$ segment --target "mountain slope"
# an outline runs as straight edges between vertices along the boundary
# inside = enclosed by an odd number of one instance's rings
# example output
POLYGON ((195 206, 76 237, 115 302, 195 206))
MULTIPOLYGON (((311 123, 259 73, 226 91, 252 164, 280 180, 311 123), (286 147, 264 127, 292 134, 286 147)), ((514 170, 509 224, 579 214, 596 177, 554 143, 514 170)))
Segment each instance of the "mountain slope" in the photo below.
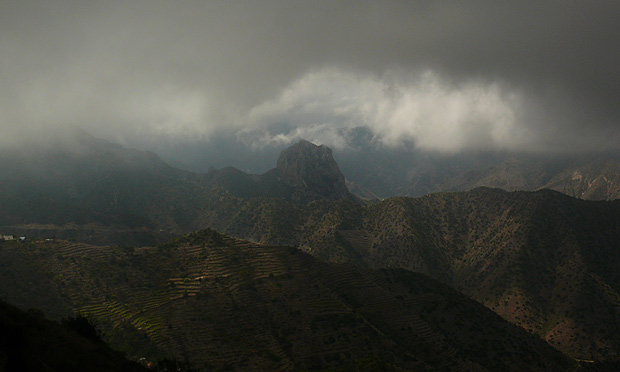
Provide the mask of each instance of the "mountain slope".
MULTIPOLYGON (((511 321, 545 338, 573 356, 586 359, 620 355, 618 324, 618 252, 618 202, 596 203, 580 201, 550 191, 509 193, 483 188, 464 193, 440 193, 414 199, 396 198, 365 206, 341 191, 342 177, 328 149, 303 142, 294 147, 294 157, 284 156, 285 164, 263 175, 248 175, 231 167, 199 175, 170 168, 153 154, 127 149, 82 134, 68 139, 73 145, 70 152, 36 147, 28 156, 16 157, 4 153, 0 223, 20 225, 2 228, 3 234, 15 231, 75 232, 74 236, 93 241, 93 236, 118 234, 117 244, 130 241, 154 242, 165 237, 152 233, 179 232, 208 227, 257 242, 298 246, 317 257, 334 262, 351 262, 362 268, 403 268, 427 274, 462 291, 511 321), (323 173, 327 182, 313 184, 323 173)), ((39 300, 45 302, 57 292, 41 280, 39 300)), ((63 312, 63 302, 57 302, 53 311, 63 312)), ((24 267, 30 265, 27 260, 18 262, 24 267)))
POLYGON ((551 179, 544 187, 558 191, 571 196, 588 200, 614 200, 620 198, 620 162, 613 160, 599 159, 582 166, 573 168, 560 173, 551 179))
POLYGON ((553 175, 554 170, 552 165, 536 159, 523 157, 512 157, 500 163, 484 170, 470 171, 464 173, 439 186, 436 191, 465 191, 484 186, 484 187, 499 188, 507 191, 526 190, 535 190, 541 188, 553 175))
POLYGON ((12 372, 17 371, 94 371, 108 372, 117 371, 125 371, 146 372, 150 370, 126 359, 121 354, 114 351, 95 337, 86 337, 69 327, 44 319, 35 311, 25 312, 0 301, 0 371, 12 372))
POLYGON ((263 243, 297 245, 320 259, 333 262, 350 262, 362 268, 403 268, 429 275, 461 291, 511 321, 543 337, 565 352, 582 359, 598 359, 620 355, 620 342, 618 325, 620 290, 620 259, 617 244, 620 239, 620 202, 594 202, 575 199, 550 190, 534 192, 507 192, 497 189, 479 188, 469 192, 432 194, 419 198, 395 198, 368 205, 345 201, 316 201, 302 207, 282 200, 257 198, 249 200, 238 198, 220 206, 213 206, 203 223, 237 236, 263 243))
MULTIPOLYGON (((512 322, 540 335, 562 350, 576 357, 590 359, 617 356, 620 350, 618 322, 620 298, 620 257, 616 242, 620 241, 620 204, 616 202, 588 202, 575 199, 550 191, 509 193, 495 189, 482 188, 465 193, 434 194, 417 199, 395 198, 368 207, 362 223, 354 229, 341 229, 334 232, 344 240, 342 245, 355 252, 360 262, 371 267, 401 267, 427 274, 450 285, 484 304, 512 322)), ((314 246, 311 253, 326 259, 341 259, 336 250, 314 246)))
POLYGON ((0 205, 4 212, 0 218, 0 225, 31 224, 31 223, 61 225, 72 223, 80 225, 89 223, 103 226, 117 225, 133 229, 144 227, 151 228, 157 226, 168 229, 180 229, 191 220, 191 195, 200 195, 200 186, 193 175, 170 167, 152 153, 126 149, 80 132, 64 139, 66 143, 22 150, 18 153, 0 153, 0 171, 3 188, 0 198, 0 205))
POLYGON ((25 260, 32 263, 28 268, 18 268, 13 265, 3 267, 0 293, 10 301, 22 294, 22 306, 30 306, 24 296, 48 275, 58 294, 55 300, 98 319, 107 334, 118 340, 143 340, 131 346, 140 352, 153 353, 153 348, 190 361, 203 369, 222 368, 230 370, 378 370, 422 370, 435 368, 448 371, 563 371, 577 367, 574 363, 536 337, 504 321, 487 309, 444 285, 423 276, 401 270, 367 271, 344 264, 325 264, 294 248, 258 245, 234 239, 207 230, 190 235, 158 248, 98 247, 69 242, 25 243, 10 242, 0 243, 2 262, 25 260), (21 280, 10 282, 5 278, 18 269, 21 280))
POLYGON ((344 179, 328 148, 302 141, 283 152, 276 168, 261 175, 247 174, 231 167, 200 174, 183 171, 169 166, 153 153, 128 149, 93 137, 83 132, 66 132, 57 143, 35 146, 15 152, 0 151, 0 210, 0 230, 7 232, 48 237, 59 236, 100 244, 131 244, 146 245, 164 241, 174 234, 185 233, 203 227, 204 209, 214 204, 224 204, 235 198, 277 198, 301 205, 316 200, 356 199, 347 191, 344 179))

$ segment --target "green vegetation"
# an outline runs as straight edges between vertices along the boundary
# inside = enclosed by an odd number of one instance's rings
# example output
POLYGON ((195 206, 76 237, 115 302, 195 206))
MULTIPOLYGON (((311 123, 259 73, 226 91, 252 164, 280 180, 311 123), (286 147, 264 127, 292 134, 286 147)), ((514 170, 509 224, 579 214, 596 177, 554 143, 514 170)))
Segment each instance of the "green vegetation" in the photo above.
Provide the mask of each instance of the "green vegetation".
POLYGON ((101 334, 101 330, 97 328, 94 320, 83 315, 79 315, 63 319, 61 323, 63 326, 90 341, 96 343, 102 342, 101 334))
POLYGON ((178 247, 184 245, 195 246, 199 245, 204 247, 211 246, 216 246, 220 247, 227 246, 227 244, 221 234, 213 230, 209 229, 206 229, 191 233, 182 237, 174 239, 169 242, 164 244, 160 244, 159 247, 166 248, 178 247))

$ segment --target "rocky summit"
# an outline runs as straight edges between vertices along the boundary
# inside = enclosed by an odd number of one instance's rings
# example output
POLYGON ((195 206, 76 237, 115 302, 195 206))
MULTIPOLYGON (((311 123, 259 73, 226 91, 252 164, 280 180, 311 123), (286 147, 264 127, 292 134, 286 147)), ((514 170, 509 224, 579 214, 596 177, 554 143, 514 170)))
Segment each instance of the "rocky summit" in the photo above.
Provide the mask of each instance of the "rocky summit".
POLYGON ((345 179, 332 155, 332 150, 324 145, 318 146, 303 140, 281 152, 277 163, 276 172, 282 182, 293 189, 292 201, 302 203, 318 199, 346 199, 350 197, 345 183, 345 179))

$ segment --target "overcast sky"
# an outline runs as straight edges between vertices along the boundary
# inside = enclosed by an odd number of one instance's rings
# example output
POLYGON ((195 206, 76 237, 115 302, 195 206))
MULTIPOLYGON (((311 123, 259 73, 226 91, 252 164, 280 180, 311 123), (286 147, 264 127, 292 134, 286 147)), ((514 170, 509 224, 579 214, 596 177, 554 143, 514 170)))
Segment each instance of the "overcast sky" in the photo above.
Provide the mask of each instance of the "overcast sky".
POLYGON ((620 1, 360 1, 156 1, 107 1, 0 0, 0 144, 66 124, 80 127, 95 135, 131 146, 195 144, 230 137, 254 149, 287 144, 301 138, 343 149, 351 144, 348 135, 353 127, 367 127, 375 144, 393 147, 413 144, 421 149, 450 153, 474 149, 488 150, 569 151, 620 147, 620 1))

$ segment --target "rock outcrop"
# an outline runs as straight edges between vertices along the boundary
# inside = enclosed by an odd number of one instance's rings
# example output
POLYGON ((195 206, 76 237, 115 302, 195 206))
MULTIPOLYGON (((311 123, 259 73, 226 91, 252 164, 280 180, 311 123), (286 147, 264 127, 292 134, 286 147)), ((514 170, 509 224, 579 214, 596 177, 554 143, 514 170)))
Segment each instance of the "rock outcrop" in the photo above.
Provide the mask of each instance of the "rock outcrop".
POLYGON ((324 145, 318 146, 304 140, 288 148, 281 153, 277 162, 276 173, 283 183, 292 189, 291 201, 303 203, 319 199, 347 199, 351 197, 346 186, 345 179, 332 155, 332 150, 324 145))

